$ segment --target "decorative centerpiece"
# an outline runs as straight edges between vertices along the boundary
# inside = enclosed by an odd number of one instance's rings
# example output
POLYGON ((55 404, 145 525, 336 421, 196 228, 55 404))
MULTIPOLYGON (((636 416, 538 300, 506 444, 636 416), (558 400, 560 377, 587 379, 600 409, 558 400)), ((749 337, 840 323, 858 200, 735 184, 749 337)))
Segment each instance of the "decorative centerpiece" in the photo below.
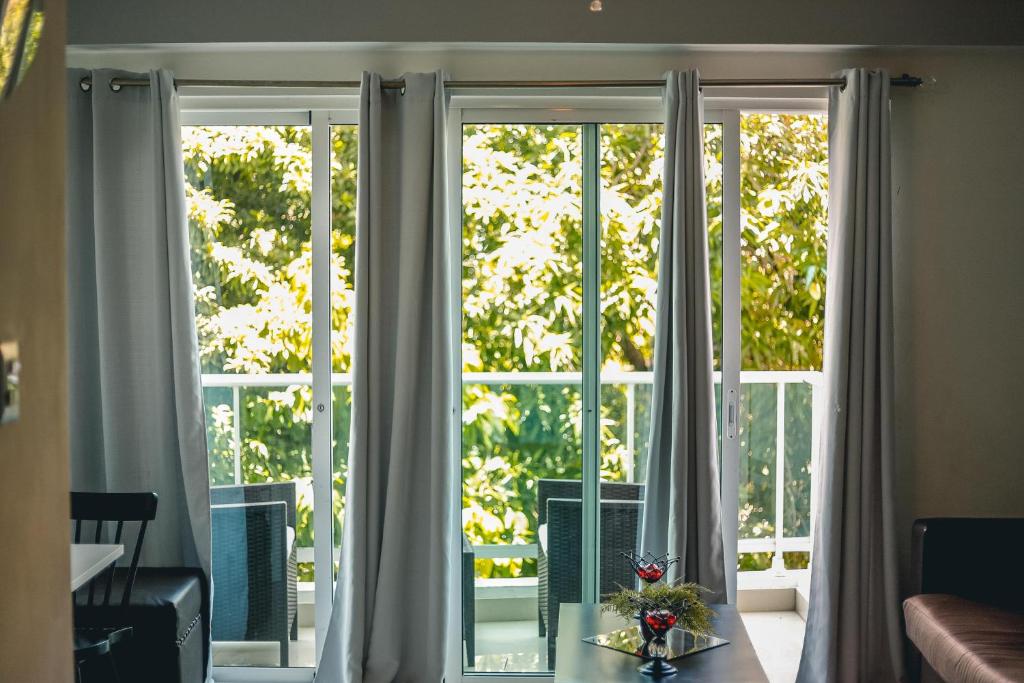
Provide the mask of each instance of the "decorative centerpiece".
POLYGON ((679 559, 649 554, 622 553, 632 566, 641 583, 640 590, 624 588, 610 596, 602 610, 614 612, 626 619, 639 621, 639 642, 635 642, 637 629, 621 631, 587 640, 596 644, 623 650, 629 647, 635 655, 647 660, 638 670, 656 678, 673 675, 678 670, 665 660, 721 645, 728 642, 714 637, 710 620, 715 614, 701 598, 706 589, 697 584, 681 582, 661 583, 667 571, 679 559), (670 633, 674 636, 672 644, 667 641, 670 633))
POLYGON ((670 559, 668 554, 656 557, 650 552, 640 555, 631 551, 621 553, 631 564, 637 577, 642 581, 649 584, 656 583, 664 577, 670 567, 679 561, 679 557, 670 559))

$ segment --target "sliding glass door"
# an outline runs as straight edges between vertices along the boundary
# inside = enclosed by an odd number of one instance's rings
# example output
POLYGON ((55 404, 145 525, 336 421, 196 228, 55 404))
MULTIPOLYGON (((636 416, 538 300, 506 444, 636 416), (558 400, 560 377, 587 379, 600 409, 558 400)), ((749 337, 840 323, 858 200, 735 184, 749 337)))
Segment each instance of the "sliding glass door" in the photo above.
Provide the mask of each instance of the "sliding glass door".
MULTIPOLYGON (((461 513, 461 660, 464 674, 548 672, 557 664, 558 609, 564 603, 597 602, 632 578, 619 553, 635 548, 642 511, 649 431, 664 145, 660 113, 623 112, 621 124, 602 111, 456 110, 463 118, 461 141, 461 338, 462 346, 461 513)), ((739 571, 777 572, 808 566, 811 478, 818 425, 827 171, 824 119, 820 114, 761 114, 732 109, 707 110, 704 154, 721 490, 729 599, 735 601, 739 571)))
POLYGON ((215 593, 213 609, 214 664, 218 666, 312 666, 312 639, 299 639, 300 631, 313 627, 299 620, 299 587, 314 580, 314 562, 301 551, 313 546, 312 369, 311 267, 312 229, 310 213, 311 133, 308 125, 269 126, 185 126, 183 136, 196 301, 209 444, 215 593))
POLYGON ((353 112, 312 111, 307 113, 258 114, 233 112, 187 114, 182 136, 204 398, 207 422, 213 533, 213 659, 215 667, 315 667, 331 608, 343 516, 350 402, 357 129, 353 112))
MULTIPOLYGON (((664 142, 661 123, 581 123, 472 123, 462 128, 461 315, 462 363, 462 566, 463 664, 466 672, 542 672, 554 669, 560 605, 567 603, 594 602, 632 580, 621 553, 635 548, 642 510, 649 428, 664 142)), ((720 235, 721 171, 709 168, 709 191, 720 235)), ((708 126, 708 164, 721 166, 721 130, 708 126)))

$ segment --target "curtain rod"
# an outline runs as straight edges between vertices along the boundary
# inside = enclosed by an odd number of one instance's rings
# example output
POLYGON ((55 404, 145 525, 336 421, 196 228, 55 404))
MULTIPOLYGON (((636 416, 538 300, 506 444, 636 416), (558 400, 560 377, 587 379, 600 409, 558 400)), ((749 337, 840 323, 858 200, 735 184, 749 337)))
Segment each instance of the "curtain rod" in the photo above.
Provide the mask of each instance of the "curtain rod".
MULTIPOLYGON (((664 80, 581 80, 547 81, 512 80, 464 81, 453 80, 445 82, 445 87, 452 89, 482 89, 577 88, 656 88, 666 85, 664 80)), ((360 88, 360 81, 318 81, 262 80, 182 79, 175 79, 175 87, 295 88, 360 88)), ((845 86, 845 78, 758 78, 754 79, 728 78, 711 79, 701 78, 700 87, 774 87, 845 86)), ((149 86, 149 79, 113 78, 108 85, 116 92, 123 87, 149 86)), ((923 84, 923 78, 905 74, 890 78, 890 85, 898 87, 916 87, 923 84)), ((402 89, 405 85, 404 80, 380 81, 384 89, 402 89)), ((81 89, 88 91, 92 86, 92 78, 86 77, 80 80, 81 89)))

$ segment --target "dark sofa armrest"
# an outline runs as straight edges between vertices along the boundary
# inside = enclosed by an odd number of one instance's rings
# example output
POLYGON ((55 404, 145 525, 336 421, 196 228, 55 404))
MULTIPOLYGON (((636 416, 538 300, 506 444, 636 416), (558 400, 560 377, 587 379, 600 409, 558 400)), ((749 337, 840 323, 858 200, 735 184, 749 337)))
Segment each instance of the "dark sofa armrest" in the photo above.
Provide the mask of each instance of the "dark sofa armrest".
POLYGON ((1007 609, 1024 612, 1024 583, 1020 581, 1022 552, 1021 543, 1024 539, 1024 518, 928 518, 917 520, 914 525, 912 546, 913 594, 945 593, 1007 609))

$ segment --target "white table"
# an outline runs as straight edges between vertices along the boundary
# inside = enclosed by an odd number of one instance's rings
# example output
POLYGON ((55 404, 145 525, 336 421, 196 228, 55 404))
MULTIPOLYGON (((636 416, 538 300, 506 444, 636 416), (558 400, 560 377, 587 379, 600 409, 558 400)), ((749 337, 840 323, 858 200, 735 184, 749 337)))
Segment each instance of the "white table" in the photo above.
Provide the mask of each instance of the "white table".
POLYGON ((119 544, 76 544, 72 543, 70 548, 71 582, 71 592, 75 591, 109 566, 124 554, 124 546, 119 544))

